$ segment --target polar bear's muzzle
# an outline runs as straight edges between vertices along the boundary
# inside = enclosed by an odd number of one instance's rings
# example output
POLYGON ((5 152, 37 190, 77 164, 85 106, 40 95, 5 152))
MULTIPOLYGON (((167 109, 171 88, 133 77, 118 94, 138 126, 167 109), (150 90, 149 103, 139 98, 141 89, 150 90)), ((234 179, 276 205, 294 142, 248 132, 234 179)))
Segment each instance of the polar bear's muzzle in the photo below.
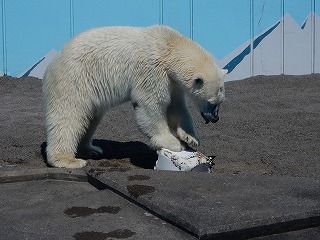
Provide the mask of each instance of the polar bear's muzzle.
POLYGON ((208 124, 209 122, 216 123, 219 119, 219 105, 212 104, 208 102, 204 110, 202 112, 201 110, 201 115, 205 120, 206 122, 204 123, 208 124))

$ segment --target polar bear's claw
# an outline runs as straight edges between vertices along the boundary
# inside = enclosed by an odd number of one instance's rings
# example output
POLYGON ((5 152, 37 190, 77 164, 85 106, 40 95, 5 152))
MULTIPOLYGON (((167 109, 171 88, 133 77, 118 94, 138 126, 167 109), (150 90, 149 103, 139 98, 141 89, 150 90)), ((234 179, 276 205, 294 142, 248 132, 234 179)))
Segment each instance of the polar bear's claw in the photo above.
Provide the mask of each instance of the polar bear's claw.
POLYGON ((193 147, 195 148, 199 146, 199 144, 198 140, 197 140, 194 138, 190 136, 187 138, 186 144, 187 142, 188 146, 193 147))
POLYGON ((199 141, 193 137, 189 135, 185 136, 184 138, 180 139, 187 144, 189 146, 195 148, 199 146, 199 141))
POLYGON ((179 152, 185 150, 185 148, 177 138, 170 134, 162 134, 164 135, 152 137, 150 140, 151 146, 152 147, 155 149, 161 149, 163 148, 168 149, 172 151, 176 151, 179 152))
POLYGON ((179 139, 184 142, 190 147, 191 147, 195 148, 199 146, 199 140, 196 139, 196 137, 194 137, 184 131, 183 129, 179 128, 177 132, 179 139))

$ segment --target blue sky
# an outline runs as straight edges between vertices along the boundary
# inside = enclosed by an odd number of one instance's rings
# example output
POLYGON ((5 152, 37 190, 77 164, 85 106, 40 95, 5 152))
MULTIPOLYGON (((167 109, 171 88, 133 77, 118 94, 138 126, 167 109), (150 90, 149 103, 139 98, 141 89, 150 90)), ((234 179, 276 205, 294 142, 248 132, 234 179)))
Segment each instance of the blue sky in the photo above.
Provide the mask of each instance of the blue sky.
MULTIPOLYGON (((31 66, 51 49, 60 50, 65 42, 73 35, 90 28, 99 26, 116 25, 146 26, 161 23, 171 26, 185 35, 191 36, 219 59, 223 57, 246 41, 250 39, 250 15, 252 11, 254 18, 254 35, 266 29, 282 17, 282 0, 193 0, 193 12, 191 6, 192 0, 71 0, 1 0, 1 4, 5 7, 5 21, 1 10, 1 27, 0 72, 6 64, 9 75, 16 76, 31 66), (5 24, 6 54, 3 51, 3 28, 5 24), (190 20, 193 13, 193 21, 190 20), (3 60, 7 61, 5 65, 3 60)), ((300 26, 312 10, 313 3, 320 0, 284 0, 284 12, 290 13, 300 26)), ((317 4, 316 14, 320 15, 320 4, 317 4)))

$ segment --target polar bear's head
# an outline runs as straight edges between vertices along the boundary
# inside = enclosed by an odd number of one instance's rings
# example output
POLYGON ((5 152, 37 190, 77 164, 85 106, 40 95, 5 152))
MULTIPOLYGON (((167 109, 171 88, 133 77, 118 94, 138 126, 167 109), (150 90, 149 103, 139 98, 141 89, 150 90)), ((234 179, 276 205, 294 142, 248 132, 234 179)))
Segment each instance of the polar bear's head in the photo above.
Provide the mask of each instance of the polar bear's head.
POLYGON ((219 68, 214 59, 213 56, 196 43, 183 36, 182 41, 178 41, 172 49, 170 56, 172 65, 168 69, 168 74, 171 79, 179 83, 184 89, 187 94, 193 101, 200 111, 203 118, 205 119, 206 123, 212 122, 216 123, 219 119, 219 106, 224 101, 225 95, 223 78, 227 74, 227 70, 219 68))
POLYGON ((212 122, 214 123, 219 120, 219 110, 220 104, 224 101, 225 97, 224 83, 223 78, 227 73, 227 71, 218 68, 210 67, 216 70, 214 71, 207 69, 207 71, 199 71, 194 75, 191 86, 190 85, 186 86, 188 90, 188 94, 196 105, 200 111, 203 118, 205 119, 206 123, 212 122))

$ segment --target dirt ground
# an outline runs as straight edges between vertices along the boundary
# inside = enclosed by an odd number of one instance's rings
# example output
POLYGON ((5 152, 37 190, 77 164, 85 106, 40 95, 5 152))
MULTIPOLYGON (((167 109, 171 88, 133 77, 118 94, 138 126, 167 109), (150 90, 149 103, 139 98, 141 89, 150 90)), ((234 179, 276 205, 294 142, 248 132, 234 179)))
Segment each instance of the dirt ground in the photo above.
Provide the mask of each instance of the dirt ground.
MULTIPOLYGON (((226 82, 226 100, 220 108, 220 122, 206 124, 198 112, 190 105, 201 144, 198 150, 209 156, 214 156, 215 165, 213 172, 237 174, 249 173, 261 175, 285 175, 316 178, 320 180, 320 74, 300 76, 259 76, 239 81, 226 82)), ((34 78, 24 78, 0 77, 0 167, 6 166, 46 167, 44 156, 45 138, 44 112, 41 91, 41 80, 34 78)), ((102 159, 96 160, 89 160, 89 165, 104 167, 112 166, 119 167, 134 167, 152 168, 157 158, 156 153, 148 148, 148 139, 139 132, 135 124, 134 113, 131 104, 124 104, 108 113, 96 132, 94 143, 102 147, 105 153, 102 159)))

